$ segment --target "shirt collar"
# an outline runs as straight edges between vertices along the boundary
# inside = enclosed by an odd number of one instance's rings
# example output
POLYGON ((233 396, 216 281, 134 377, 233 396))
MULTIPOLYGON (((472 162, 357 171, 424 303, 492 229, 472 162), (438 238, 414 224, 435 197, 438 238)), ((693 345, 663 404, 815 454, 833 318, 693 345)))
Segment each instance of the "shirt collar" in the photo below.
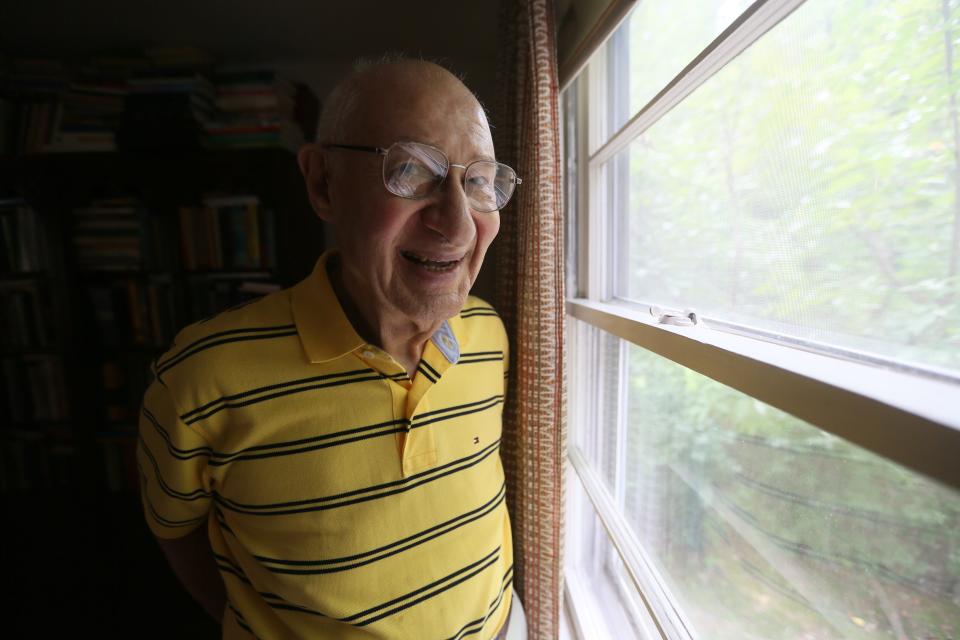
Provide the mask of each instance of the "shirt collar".
POLYGON ((443 323, 430 339, 433 343, 450 364, 456 364, 460 357, 460 352, 459 343, 448 321, 444 321, 443 323))
MULTIPOLYGON (((319 257, 311 274, 294 286, 292 293, 292 309, 295 323, 304 349, 311 363, 322 363, 341 357, 365 345, 365 341, 359 336, 346 316, 329 280, 327 265, 330 259, 338 254, 337 249, 329 249, 319 257)), ((459 342, 450 323, 445 321, 431 339, 438 349, 451 364, 456 364, 460 356, 459 342)))
POLYGON ((326 268, 330 258, 338 253, 334 248, 323 253, 317 261, 311 274, 306 278, 294 286, 292 293, 292 311, 302 345, 311 363, 319 363, 329 361, 347 354, 364 345, 365 341, 358 335, 347 318, 333 290, 326 268))

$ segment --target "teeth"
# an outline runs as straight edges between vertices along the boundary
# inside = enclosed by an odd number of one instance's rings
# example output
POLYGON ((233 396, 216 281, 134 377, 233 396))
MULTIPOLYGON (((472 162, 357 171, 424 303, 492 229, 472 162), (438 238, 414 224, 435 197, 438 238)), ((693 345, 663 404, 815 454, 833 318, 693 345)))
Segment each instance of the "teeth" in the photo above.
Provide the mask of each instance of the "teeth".
POLYGON ((447 270, 459 263, 459 260, 445 261, 436 261, 428 259, 411 252, 404 251, 400 253, 406 258, 416 263, 427 270, 437 272, 447 270))

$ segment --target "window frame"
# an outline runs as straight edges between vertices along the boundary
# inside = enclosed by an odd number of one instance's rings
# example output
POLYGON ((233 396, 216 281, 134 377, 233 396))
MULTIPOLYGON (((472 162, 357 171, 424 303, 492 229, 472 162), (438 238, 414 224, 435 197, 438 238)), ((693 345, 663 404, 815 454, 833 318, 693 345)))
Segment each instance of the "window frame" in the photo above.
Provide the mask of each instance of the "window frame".
MULTIPOLYGON (((960 377, 956 372, 908 367, 866 353, 799 343, 709 318, 699 318, 691 327, 661 323, 648 307, 614 297, 611 252, 615 250, 614 222, 608 212, 606 167, 618 153, 724 66, 799 7, 806 0, 757 0, 612 136, 607 137, 606 41, 600 42, 590 62, 564 89, 573 92, 576 140, 562 140, 572 153, 577 167, 575 184, 570 185, 576 201, 567 204, 574 217, 568 223, 571 263, 566 314, 797 417, 821 429, 955 489, 960 488, 960 377)), ((571 477, 580 484, 629 575, 644 607, 641 626, 648 638, 693 639, 680 611, 675 610, 666 586, 636 540, 619 509, 617 502, 571 437, 568 455, 571 477)), ((578 638, 592 637, 588 623, 600 613, 579 605, 577 577, 568 576, 564 597, 564 612, 571 635, 578 638)), ((575 374, 576 352, 568 358, 568 381, 585 389, 590 382, 575 374)), ((582 408, 569 413, 571 421, 586 421, 599 412, 582 408)), ((576 338, 568 343, 573 351, 579 348, 576 338)))

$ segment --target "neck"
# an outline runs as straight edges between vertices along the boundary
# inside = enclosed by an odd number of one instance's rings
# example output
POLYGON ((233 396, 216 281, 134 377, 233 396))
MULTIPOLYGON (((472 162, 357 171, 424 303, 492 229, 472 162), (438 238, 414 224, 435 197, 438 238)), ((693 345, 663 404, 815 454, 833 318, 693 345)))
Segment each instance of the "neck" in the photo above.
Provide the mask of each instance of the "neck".
POLYGON ((383 349, 402 365, 412 379, 421 357, 425 344, 442 325, 442 321, 417 322, 404 316, 388 305, 366 300, 355 300, 350 293, 350 289, 344 282, 344 274, 338 260, 331 260, 328 264, 328 275, 335 293, 349 321, 362 339, 383 349))

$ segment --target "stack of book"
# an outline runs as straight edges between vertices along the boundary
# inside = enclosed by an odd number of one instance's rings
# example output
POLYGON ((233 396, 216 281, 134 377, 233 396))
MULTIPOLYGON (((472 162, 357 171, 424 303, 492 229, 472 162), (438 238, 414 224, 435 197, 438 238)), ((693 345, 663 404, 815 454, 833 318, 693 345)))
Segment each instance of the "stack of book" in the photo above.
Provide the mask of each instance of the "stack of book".
POLYGON ((41 281, 34 279, 20 280, 0 281, 0 347, 6 350, 40 348, 52 345, 52 332, 49 300, 41 281))
POLYGON ((18 153, 42 153, 53 139, 56 130, 60 98, 68 84, 68 72, 59 60, 39 58, 18 58, 11 62, 0 116, 7 122, 2 135, 4 147, 18 153))
POLYGON ((137 72, 129 81, 130 88, 118 137, 119 148, 126 150, 146 150, 202 148, 204 125, 215 118, 215 94, 213 85, 204 74, 197 72, 175 72, 165 69, 137 72))
POLYGON ((180 222, 182 263, 187 270, 211 269, 272 269, 276 267, 276 257, 274 219, 273 211, 262 207, 258 197, 254 195, 229 196, 204 198, 202 206, 184 206, 180 208, 180 222))
POLYGON ((94 270, 129 270, 162 268, 160 263, 169 259, 165 247, 163 230, 158 217, 149 214, 137 200, 126 198, 95 199, 89 206, 73 210, 74 225, 73 242, 76 254, 76 263, 81 269, 94 270))
POLYGON ((56 131, 51 141, 44 147, 45 151, 61 152, 80 151, 116 151, 115 133, 123 118, 127 86, 125 82, 115 82, 94 78, 89 78, 70 84, 59 104, 56 131))
POLYGON ((14 198, 12 199, 0 199, 0 266, 0 272, 33 272, 42 270, 45 266, 46 252, 46 244, 37 213, 22 199, 14 198))
POLYGON ((216 86, 216 105, 219 111, 218 119, 206 125, 207 143, 210 148, 279 147, 295 151, 304 141, 304 131, 297 120, 299 88, 272 70, 249 70, 245 71, 220 71, 213 76, 216 86))
POLYGON ((99 344, 113 348, 134 346, 162 346, 168 344, 173 335, 175 326, 173 307, 172 286, 167 276, 155 276, 146 281, 131 277, 107 282, 87 284, 87 291, 99 336, 99 344))

